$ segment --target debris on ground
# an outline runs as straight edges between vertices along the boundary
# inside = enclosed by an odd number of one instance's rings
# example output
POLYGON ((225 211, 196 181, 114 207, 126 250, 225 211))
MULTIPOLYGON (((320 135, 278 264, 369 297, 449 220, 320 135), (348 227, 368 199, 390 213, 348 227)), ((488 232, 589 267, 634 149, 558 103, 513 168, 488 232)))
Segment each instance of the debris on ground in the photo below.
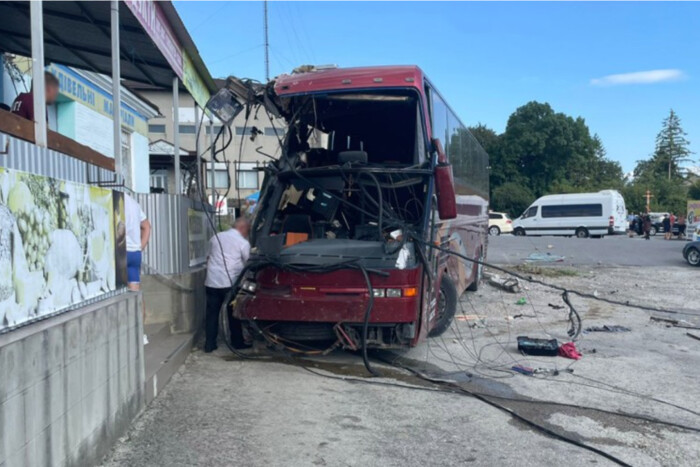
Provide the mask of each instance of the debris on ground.
POLYGON ((511 367, 512 370, 519 373, 529 376, 533 375, 534 373, 534 369, 530 367, 527 367, 519 364, 511 367))
POLYGON ((631 328, 619 325, 604 325, 602 326, 594 326, 584 329, 584 333, 593 332, 609 332, 613 333, 620 332, 630 332, 631 328))
POLYGON ((519 280, 516 278, 503 278, 497 274, 485 273, 485 277, 490 285, 491 285, 511 293, 517 293, 521 291, 521 286, 519 280))
POLYGON ((558 353, 559 357, 560 356, 572 359, 577 360, 581 359, 582 355, 576 348, 574 342, 563 343, 559 348, 558 353))
POLYGON ((700 330, 700 326, 695 325, 692 323, 685 320, 679 320, 667 318, 664 318, 656 316, 651 316, 650 319, 652 321, 662 322, 667 323, 667 327, 675 327, 687 329, 695 329, 700 330))
POLYGON ((475 328, 483 328, 487 327, 487 322, 486 317, 477 315, 470 315, 465 314, 461 315, 454 316, 456 321, 463 321, 467 322, 470 327, 475 328))
POLYGON ((547 253, 533 252, 524 261, 528 263, 537 262, 564 262, 565 257, 561 255, 555 255, 548 252, 547 253))
POLYGON ((557 305, 549 303, 548 306, 556 310, 560 310, 565 308, 565 307, 561 305, 557 305))
POLYGON ((518 336, 517 339, 518 349, 522 354, 537 356, 557 356, 559 349, 558 341, 555 339, 548 339, 532 338, 525 336, 518 336))
POLYGON ((700 340, 700 336, 693 334, 689 332, 687 332, 686 335, 694 339, 699 340, 700 340))
POLYGON ((522 297, 516 301, 515 304, 518 305, 525 305, 527 302, 525 298, 523 297, 522 297))

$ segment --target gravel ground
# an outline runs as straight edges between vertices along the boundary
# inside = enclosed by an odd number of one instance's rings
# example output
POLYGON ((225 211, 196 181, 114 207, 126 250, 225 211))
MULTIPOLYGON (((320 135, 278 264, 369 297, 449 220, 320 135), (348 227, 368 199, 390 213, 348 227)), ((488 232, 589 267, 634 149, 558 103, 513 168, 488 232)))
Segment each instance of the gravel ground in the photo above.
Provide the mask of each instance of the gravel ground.
MULTIPOLYGON (((699 332, 649 320, 651 316, 684 320, 685 325, 700 325, 700 307, 692 284, 694 270, 682 267, 654 268, 652 275, 644 268, 557 265, 528 271, 540 279, 614 299, 661 307, 680 313, 655 313, 571 296, 585 327, 617 324, 631 328, 629 333, 584 333, 576 343, 584 358, 576 361, 560 357, 529 357, 517 353, 515 336, 556 338, 565 343, 569 323, 566 310, 549 307, 564 305, 559 293, 528 283, 520 294, 511 294, 482 283, 480 291, 463 295, 454 326, 443 335, 405 353, 377 355, 454 383, 557 433, 606 452, 636 466, 696 466, 700 457, 700 433, 677 426, 700 427, 700 388, 697 370, 700 342, 685 335, 699 332), (550 372, 528 377, 507 371, 516 363, 550 372), (621 411, 637 417, 615 415, 621 411), (522 297, 526 305, 515 304, 522 297)), ((493 406, 469 396, 424 390, 434 388, 406 372, 378 365, 384 378, 368 378, 357 356, 340 352, 305 363, 330 378, 315 375, 279 357, 263 361, 242 361, 221 350, 207 356, 196 350, 165 390, 150 406, 105 461, 104 466, 266 465, 283 466, 332 465, 615 465, 602 456, 540 433, 493 406), (420 390, 375 384, 387 383, 417 386, 420 390)))

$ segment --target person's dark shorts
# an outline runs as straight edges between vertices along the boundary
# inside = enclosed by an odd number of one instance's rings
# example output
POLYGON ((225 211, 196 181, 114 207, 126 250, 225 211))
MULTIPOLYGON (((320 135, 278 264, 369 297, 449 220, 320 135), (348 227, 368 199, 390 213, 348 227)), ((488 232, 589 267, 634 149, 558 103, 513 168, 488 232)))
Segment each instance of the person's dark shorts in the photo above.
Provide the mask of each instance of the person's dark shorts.
POLYGON ((127 271, 128 283, 140 283, 140 271, 142 259, 142 251, 134 251, 132 252, 127 252, 127 271))

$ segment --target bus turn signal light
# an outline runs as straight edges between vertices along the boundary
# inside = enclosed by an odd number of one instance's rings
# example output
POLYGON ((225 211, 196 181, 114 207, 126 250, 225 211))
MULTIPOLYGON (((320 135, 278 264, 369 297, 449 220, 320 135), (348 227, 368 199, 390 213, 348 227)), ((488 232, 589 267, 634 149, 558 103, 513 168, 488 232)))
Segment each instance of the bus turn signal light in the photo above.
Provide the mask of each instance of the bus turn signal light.
POLYGON ((409 288, 405 288, 404 291, 404 297, 413 297, 417 296, 417 288, 413 287, 409 288))

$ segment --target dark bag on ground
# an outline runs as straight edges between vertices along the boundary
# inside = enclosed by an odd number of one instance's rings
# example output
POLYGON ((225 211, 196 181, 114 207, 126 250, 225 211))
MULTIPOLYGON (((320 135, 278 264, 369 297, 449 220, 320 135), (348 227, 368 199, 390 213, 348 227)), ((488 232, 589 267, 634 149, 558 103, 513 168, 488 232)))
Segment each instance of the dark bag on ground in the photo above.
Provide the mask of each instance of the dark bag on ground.
POLYGON ((536 356, 557 356, 559 346, 556 339, 543 339, 531 338, 524 336, 517 336, 518 350, 524 354, 536 356))

